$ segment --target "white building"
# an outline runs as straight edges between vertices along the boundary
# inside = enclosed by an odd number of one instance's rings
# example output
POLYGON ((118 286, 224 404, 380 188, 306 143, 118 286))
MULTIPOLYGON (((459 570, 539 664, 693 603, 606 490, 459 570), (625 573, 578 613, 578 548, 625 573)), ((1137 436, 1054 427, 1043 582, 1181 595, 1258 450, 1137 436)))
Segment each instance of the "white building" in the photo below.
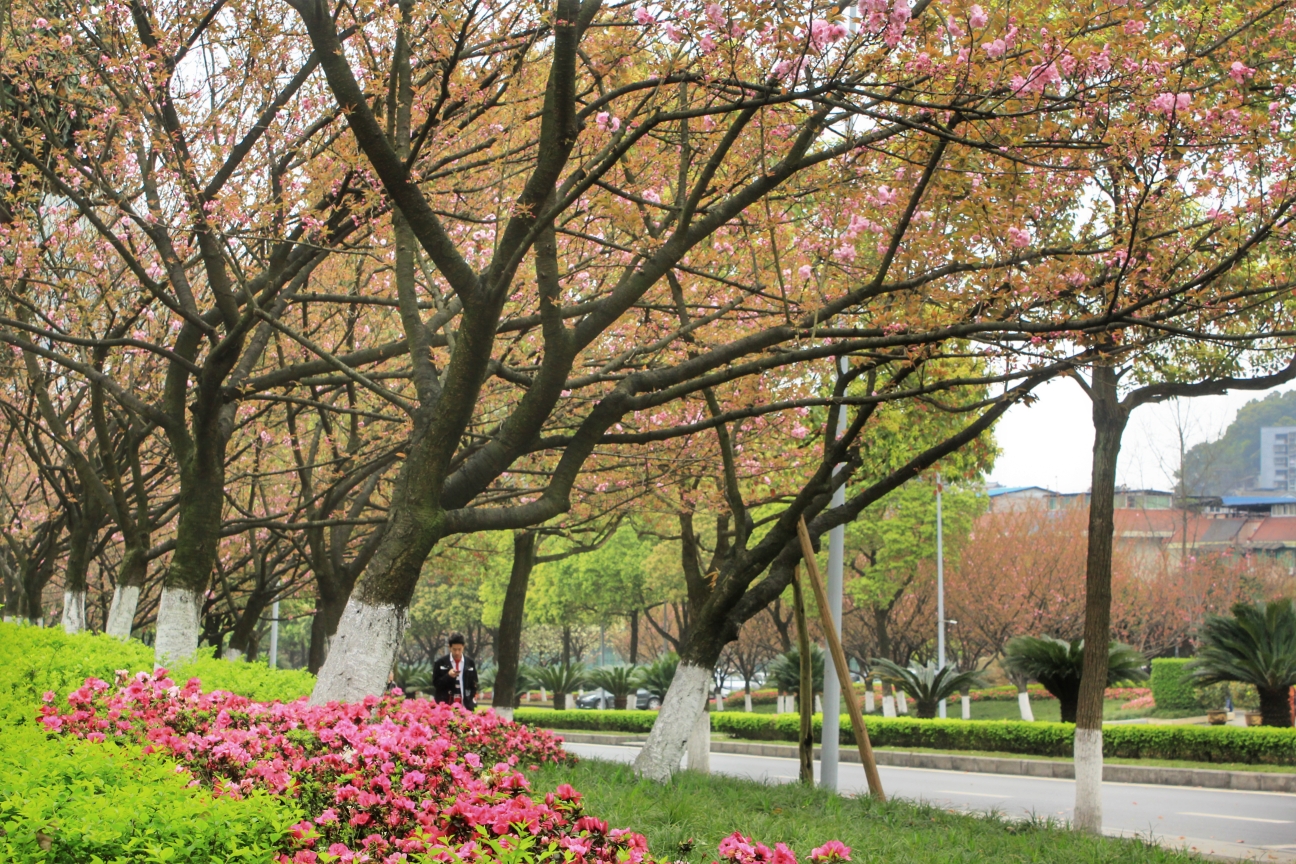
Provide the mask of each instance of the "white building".
POLYGON ((1288 471, 1289 451, 1296 455, 1296 425, 1283 427, 1262 427, 1260 445, 1260 474, 1258 488, 1269 490, 1296 490, 1296 470, 1288 471))

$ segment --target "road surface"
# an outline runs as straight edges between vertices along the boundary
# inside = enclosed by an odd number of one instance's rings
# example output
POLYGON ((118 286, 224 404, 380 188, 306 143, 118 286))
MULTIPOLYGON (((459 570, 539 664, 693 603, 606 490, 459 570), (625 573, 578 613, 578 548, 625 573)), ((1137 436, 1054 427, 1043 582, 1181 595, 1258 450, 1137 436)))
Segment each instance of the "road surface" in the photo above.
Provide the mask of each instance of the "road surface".
MULTIPOLYGON (((1296 795, 1125 783, 1103 783, 1104 832, 1114 835, 1149 837, 1165 845, 1190 849, 1207 854, 1296 864, 1296 795)), ((1072 780, 880 766, 882 782, 888 796, 920 800, 952 810, 975 812, 996 811, 1010 817, 1039 816, 1064 821, 1070 818, 1075 795, 1072 780)), ((797 780, 797 760, 786 758, 714 753, 709 755, 712 772, 770 782, 789 782, 797 780)), ((564 748, 580 756, 622 762, 633 761, 638 747, 568 743, 564 748)), ((839 771, 840 789, 844 794, 863 794, 868 790, 862 767, 855 763, 841 763, 839 771)))

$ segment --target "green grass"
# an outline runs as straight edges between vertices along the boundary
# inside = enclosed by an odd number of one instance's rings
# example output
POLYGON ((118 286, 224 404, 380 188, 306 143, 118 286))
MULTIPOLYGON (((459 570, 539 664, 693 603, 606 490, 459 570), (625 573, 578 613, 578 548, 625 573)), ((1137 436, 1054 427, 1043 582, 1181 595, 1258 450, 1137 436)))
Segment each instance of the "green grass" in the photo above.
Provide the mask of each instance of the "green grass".
POLYGON ((717 843, 735 830, 769 845, 784 841, 804 861, 811 849, 832 838, 851 846, 854 864, 975 864, 992 861, 996 864, 1188 864, 1201 859, 1136 841, 1078 835, 1045 821, 1023 821, 965 815, 902 800, 880 804, 866 798, 845 798, 793 784, 765 785, 754 781, 682 772, 667 786, 636 779, 629 766, 585 759, 573 767, 545 766, 532 778, 538 791, 567 781, 585 795, 585 812, 608 821, 612 827, 629 827, 646 835, 653 856, 695 864, 715 861, 717 843))

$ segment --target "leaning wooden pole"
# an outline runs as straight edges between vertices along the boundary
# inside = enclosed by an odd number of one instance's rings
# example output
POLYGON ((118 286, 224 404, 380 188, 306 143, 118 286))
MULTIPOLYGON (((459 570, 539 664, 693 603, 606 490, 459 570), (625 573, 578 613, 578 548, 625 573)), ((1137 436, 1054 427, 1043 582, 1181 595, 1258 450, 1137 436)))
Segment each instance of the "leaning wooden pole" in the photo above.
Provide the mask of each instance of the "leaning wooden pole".
POLYGON ((885 797, 862 712, 850 678, 847 660, 830 613, 826 593, 817 565, 812 543, 803 517, 798 520, 798 533, 808 575, 820 611, 821 625, 828 644, 842 689, 871 796, 885 802, 885 797))

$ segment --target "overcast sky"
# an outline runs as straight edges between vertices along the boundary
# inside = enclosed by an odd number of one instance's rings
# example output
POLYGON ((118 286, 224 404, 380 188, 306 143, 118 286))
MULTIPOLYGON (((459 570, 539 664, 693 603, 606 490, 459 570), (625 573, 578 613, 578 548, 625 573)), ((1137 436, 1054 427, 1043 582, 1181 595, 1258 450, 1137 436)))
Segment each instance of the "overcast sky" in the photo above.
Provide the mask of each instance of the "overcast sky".
MULTIPOLYGON (((996 426, 996 440, 1002 452, 989 479, 1006 486, 1040 485, 1061 492, 1085 492, 1090 486, 1093 438, 1090 402, 1079 386, 1071 380, 1054 380, 1036 391, 1041 398, 1031 406, 1015 405, 996 426)), ((1126 430, 1118 468, 1117 483, 1132 487, 1170 489, 1178 460, 1178 426, 1184 427, 1188 445, 1218 437, 1234 418, 1238 409, 1249 401, 1265 396, 1264 392, 1235 392, 1223 396, 1198 398, 1141 407, 1135 411, 1126 430)))

